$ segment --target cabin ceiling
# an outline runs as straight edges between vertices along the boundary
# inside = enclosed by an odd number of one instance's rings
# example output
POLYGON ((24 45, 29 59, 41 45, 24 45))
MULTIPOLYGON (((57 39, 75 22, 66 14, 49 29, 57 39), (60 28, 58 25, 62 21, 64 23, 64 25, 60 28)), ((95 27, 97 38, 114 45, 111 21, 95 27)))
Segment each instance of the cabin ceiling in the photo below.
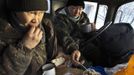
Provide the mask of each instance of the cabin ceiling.
MULTIPOLYGON (((101 4, 115 6, 113 5, 118 6, 119 6, 126 3, 134 1, 134 0, 84 0, 84 1, 97 2, 98 3, 99 2, 101 4)), ((63 2, 64 3, 65 1, 65 3, 69 0, 53 0, 51 1, 63 2)))
POLYGON ((122 4, 134 1, 134 0, 85 0, 85 1, 98 2, 101 4, 110 5, 122 5, 122 4))

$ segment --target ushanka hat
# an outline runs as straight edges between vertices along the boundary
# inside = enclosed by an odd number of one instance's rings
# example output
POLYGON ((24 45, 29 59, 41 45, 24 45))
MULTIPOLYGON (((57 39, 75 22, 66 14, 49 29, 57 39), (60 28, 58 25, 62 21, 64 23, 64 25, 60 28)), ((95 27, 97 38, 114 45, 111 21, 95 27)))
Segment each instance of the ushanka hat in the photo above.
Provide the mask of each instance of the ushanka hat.
POLYGON ((7 0, 7 8, 11 11, 19 12, 24 11, 28 11, 41 10, 47 11, 48 7, 48 6, 47 2, 48 4, 47 0, 7 0))
POLYGON ((84 6, 84 1, 82 0, 68 0, 66 7, 67 6, 71 6, 69 5, 78 6, 82 6, 84 10, 85 4, 84 6))

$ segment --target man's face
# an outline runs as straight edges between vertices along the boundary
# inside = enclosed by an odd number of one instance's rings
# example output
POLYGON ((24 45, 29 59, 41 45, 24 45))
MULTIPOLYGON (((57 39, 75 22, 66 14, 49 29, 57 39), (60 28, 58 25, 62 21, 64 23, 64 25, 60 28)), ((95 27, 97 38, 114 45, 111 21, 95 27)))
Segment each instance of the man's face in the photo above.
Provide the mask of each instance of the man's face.
POLYGON ((80 16, 82 12, 83 9, 82 6, 74 6, 72 5, 68 7, 69 12, 71 16, 76 17, 80 16))
POLYGON ((37 27, 40 23, 41 22, 44 15, 44 11, 29 11, 27 12, 16 12, 16 14, 20 22, 21 23, 25 25, 26 26, 32 26, 37 27))

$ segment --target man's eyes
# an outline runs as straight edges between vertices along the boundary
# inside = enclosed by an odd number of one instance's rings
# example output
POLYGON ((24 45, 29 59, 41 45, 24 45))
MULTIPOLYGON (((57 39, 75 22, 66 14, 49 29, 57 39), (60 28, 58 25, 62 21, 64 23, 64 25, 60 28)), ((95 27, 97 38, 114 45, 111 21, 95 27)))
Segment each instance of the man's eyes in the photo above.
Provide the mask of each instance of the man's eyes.
POLYGON ((35 12, 29 11, 31 12, 27 12, 30 14, 35 14, 35 12))

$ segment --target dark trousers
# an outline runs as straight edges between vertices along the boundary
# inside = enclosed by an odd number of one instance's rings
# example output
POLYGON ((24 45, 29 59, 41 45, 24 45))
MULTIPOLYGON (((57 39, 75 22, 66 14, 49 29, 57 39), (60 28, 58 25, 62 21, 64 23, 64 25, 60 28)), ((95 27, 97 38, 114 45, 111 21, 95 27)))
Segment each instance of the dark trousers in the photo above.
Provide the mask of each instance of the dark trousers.
POLYGON ((87 44, 82 46, 82 48, 80 45, 80 50, 82 54, 82 56, 88 61, 90 61, 94 64, 92 65, 98 66, 96 65, 101 65, 102 57, 101 56, 101 52, 97 46, 96 47, 93 43, 89 43, 87 44))

